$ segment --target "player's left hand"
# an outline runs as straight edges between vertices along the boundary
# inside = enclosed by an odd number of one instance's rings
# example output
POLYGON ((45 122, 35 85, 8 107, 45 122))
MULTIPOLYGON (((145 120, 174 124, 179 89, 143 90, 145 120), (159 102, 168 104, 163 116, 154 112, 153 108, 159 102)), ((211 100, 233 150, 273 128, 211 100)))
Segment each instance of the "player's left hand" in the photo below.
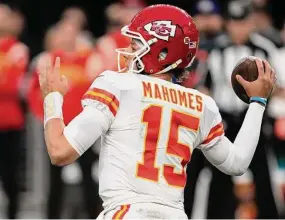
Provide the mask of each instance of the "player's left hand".
POLYGON ((56 58, 55 63, 53 66, 50 57, 48 57, 46 63, 41 67, 40 68, 39 80, 42 96, 44 99, 49 93, 54 92, 59 92, 64 96, 68 90, 67 83, 65 76, 60 74, 60 58, 58 57, 56 58))

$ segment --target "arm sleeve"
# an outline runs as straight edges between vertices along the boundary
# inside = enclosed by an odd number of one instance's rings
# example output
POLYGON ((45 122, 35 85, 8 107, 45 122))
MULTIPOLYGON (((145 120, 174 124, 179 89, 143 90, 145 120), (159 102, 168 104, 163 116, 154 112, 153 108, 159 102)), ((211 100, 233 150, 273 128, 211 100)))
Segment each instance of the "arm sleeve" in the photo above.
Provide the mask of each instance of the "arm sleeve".
POLYGON ((65 137, 73 148, 77 151, 78 154, 81 155, 99 138, 102 134, 108 130, 109 122, 103 113, 99 110, 91 106, 88 106, 76 117, 65 127, 64 132, 65 137))
POLYGON ((72 120, 64 130, 64 134, 66 138, 75 150, 81 155, 104 133, 108 131, 114 120, 116 116, 117 112, 119 108, 120 92, 107 77, 107 73, 104 72, 98 76, 92 84, 88 91, 85 94, 82 99, 83 110, 77 117, 72 120))
POLYGON ((265 108, 257 103, 253 103, 249 105, 248 110, 241 128, 233 144, 225 136, 221 136, 212 144, 206 147, 202 148, 202 152, 209 161, 220 170, 225 173, 231 175, 242 175, 247 169, 252 159, 258 143, 263 115, 265 108))

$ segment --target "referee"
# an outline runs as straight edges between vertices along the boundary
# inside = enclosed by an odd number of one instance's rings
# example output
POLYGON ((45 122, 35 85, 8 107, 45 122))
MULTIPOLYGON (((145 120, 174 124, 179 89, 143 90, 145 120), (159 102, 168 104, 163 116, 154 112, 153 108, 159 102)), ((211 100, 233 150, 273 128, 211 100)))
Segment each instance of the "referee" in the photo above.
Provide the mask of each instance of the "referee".
MULTIPOLYGON (((230 1, 227 6, 226 26, 226 31, 224 35, 218 37, 215 41, 215 47, 211 52, 208 58, 207 69, 203 83, 216 102, 219 108, 223 119, 225 130, 225 135, 233 142, 242 124, 247 107, 235 94, 231 85, 231 74, 234 67, 241 58, 248 56, 256 56, 268 60, 278 73, 280 68, 274 63, 274 58, 278 51, 274 43, 258 34, 253 32, 254 28, 253 24, 250 18, 251 12, 249 6, 240 1, 230 1)), ((222 173, 205 161, 203 155, 195 152, 193 156, 194 157, 189 166, 188 185, 195 185, 197 178, 197 169, 201 169, 206 166, 212 170, 212 179, 210 184, 208 205, 207 212, 207 218, 226 218, 230 219, 235 218, 278 218, 277 211, 272 191, 266 153, 267 142, 270 135, 265 128, 267 124, 267 117, 265 115, 259 143, 247 174, 241 177, 233 178, 222 173)), ((185 189, 185 206, 189 218, 191 214, 189 212, 193 211, 189 206, 188 201, 194 202, 188 199, 190 196, 194 197, 194 190, 191 186, 185 189)))

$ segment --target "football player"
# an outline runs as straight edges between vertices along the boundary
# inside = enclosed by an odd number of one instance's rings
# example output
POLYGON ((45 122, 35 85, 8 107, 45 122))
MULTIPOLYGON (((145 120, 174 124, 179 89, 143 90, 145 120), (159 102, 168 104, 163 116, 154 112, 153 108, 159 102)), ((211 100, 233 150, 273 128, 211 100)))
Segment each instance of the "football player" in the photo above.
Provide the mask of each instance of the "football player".
POLYGON ((97 219, 166 219, 187 219, 183 206, 183 190, 186 183, 186 167, 191 158, 192 149, 200 148, 210 162, 223 172, 232 175, 240 175, 245 172, 253 156, 259 137, 262 118, 268 96, 275 83, 275 74, 266 60, 264 69, 261 60, 256 60, 259 76, 255 82, 247 82, 240 76, 236 76, 247 92, 252 98, 243 124, 233 144, 224 135, 222 120, 217 107, 213 99, 193 89, 185 88, 171 82, 173 75, 179 78, 183 70, 191 64, 195 57, 199 41, 196 27, 192 17, 182 10, 176 7, 168 5, 154 5, 144 9, 133 18, 129 25, 122 29, 122 34, 132 39, 130 46, 124 49, 117 49, 118 54, 126 59, 127 68, 123 69, 119 66, 119 72, 105 71, 97 77, 82 99, 83 110, 68 126, 64 125, 62 112, 63 98, 66 91, 65 79, 59 77, 60 61, 58 57, 53 67, 50 60, 40 74, 40 82, 42 94, 44 98, 45 126, 45 138, 50 158, 52 163, 60 166, 72 163, 81 155, 101 136, 101 144, 99 177, 100 185, 99 193, 103 201, 104 210, 97 219))

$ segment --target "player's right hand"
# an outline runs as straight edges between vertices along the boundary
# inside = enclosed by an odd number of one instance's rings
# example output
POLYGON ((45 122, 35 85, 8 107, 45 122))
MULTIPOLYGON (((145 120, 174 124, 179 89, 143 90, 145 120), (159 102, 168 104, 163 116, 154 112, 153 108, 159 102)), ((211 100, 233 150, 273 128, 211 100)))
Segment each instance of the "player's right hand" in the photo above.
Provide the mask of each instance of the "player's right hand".
POLYGON ((255 59, 258 71, 258 77, 256 81, 250 82, 245 80, 239 75, 236 76, 236 77, 238 81, 244 88, 246 92, 249 97, 255 97, 268 98, 270 95, 272 90, 276 83, 277 78, 276 77, 275 71, 273 69, 267 61, 263 59, 255 59), (264 67, 263 65, 264 62, 264 67))
POLYGON ((64 75, 60 75, 60 58, 58 57, 56 58, 55 63, 56 64, 52 65, 52 62, 50 57, 48 56, 45 63, 40 69, 39 78, 39 82, 42 95, 43 99, 44 98, 50 93, 55 92, 59 92, 64 96, 68 90, 67 81, 64 75))

